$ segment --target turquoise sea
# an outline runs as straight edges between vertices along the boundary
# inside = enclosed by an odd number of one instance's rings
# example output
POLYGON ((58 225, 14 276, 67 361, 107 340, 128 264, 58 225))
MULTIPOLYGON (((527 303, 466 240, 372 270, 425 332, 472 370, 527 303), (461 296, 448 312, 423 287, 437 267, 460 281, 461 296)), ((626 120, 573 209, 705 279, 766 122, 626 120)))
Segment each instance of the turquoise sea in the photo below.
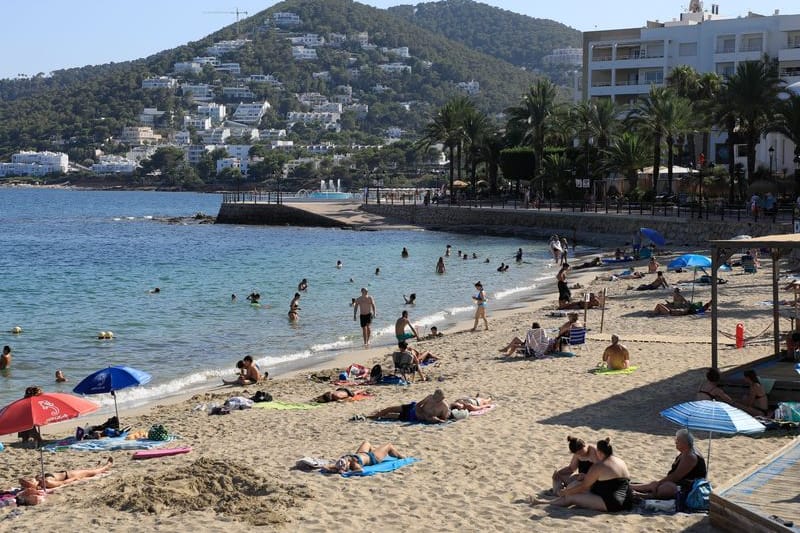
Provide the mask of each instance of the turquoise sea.
MULTIPOLYGON (((0 285, 0 345, 12 346, 13 366, 0 377, 0 406, 20 397, 27 386, 38 385, 47 390, 67 391, 88 373, 108 365, 126 364, 153 374, 153 381, 148 386, 118 392, 120 404, 136 404, 220 382, 220 376, 233 377, 235 361, 250 353, 271 372, 333 356, 361 345, 360 328, 352 319, 351 301, 365 285, 376 299, 379 315, 373 326, 376 345, 392 343, 394 320, 407 308, 415 325, 445 327, 472 314, 473 284, 480 279, 489 293, 489 311, 532 296, 538 283, 555 275, 543 242, 423 231, 385 231, 375 232, 283 227, 247 227, 167 221, 171 217, 185 217, 200 212, 216 215, 221 197, 209 194, 140 192, 111 192, 0 187, 0 245, 3 275, 0 285), (289 303, 301 278, 308 278, 309 290, 301 296, 301 319, 295 326, 286 320, 289 303), (450 243, 453 248, 445 276, 434 274, 435 263, 450 243), (261 292, 263 307, 253 307, 244 298, 252 291, 261 292), (56 386, 53 375, 60 367, 71 382, 56 386), (417 305, 405 307, 402 294, 417 293, 417 305), (513 254, 521 246, 525 252, 525 263, 514 264, 513 254), (459 260, 457 250, 478 254, 478 259, 459 260), (98 331, 114 331, 114 340, 97 340, 98 331), (495 271, 501 260, 512 265, 504 275, 495 271), (399 257, 403 246, 409 248, 410 258, 399 257), (17 325, 24 330, 19 336, 9 332, 17 325), (343 262, 342 270, 335 267, 337 259, 343 262), (160 294, 148 292, 158 286, 160 294)), ((94 397, 107 406, 112 398, 94 397)))

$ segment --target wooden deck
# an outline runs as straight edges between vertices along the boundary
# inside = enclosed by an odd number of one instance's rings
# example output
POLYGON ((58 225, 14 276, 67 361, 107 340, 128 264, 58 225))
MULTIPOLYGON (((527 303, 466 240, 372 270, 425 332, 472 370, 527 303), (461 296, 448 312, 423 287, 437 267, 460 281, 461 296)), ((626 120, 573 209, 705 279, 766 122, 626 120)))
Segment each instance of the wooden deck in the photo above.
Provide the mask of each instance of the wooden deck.
POLYGON ((760 378, 764 379, 770 406, 774 407, 778 402, 800 402, 800 376, 795 370, 795 363, 787 361, 778 361, 775 356, 768 356, 763 358, 729 370, 722 373, 721 383, 728 394, 735 398, 741 396, 746 393, 748 387, 742 378, 743 371, 751 368, 755 370, 760 378), (774 385, 766 387, 766 380, 774 380, 774 385))
POLYGON ((711 496, 710 517, 713 526, 726 531, 770 532, 800 532, 800 451, 800 438, 793 441, 758 465, 733 480, 711 496))

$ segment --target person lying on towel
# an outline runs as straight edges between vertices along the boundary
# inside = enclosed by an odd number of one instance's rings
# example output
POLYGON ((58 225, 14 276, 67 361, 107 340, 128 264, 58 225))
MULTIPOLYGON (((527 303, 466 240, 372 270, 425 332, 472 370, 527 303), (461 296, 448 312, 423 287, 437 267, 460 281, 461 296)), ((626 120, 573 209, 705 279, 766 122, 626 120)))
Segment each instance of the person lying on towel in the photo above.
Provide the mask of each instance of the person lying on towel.
POLYGON ((322 468, 324 472, 341 474, 352 471, 357 472, 361 472, 367 466, 375 465, 381 462, 388 456, 399 459, 404 458, 391 443, 385 444, 381 446, 374 447, 367 441, 363 441, 355 453, 342 456, 334 463, 322 468))

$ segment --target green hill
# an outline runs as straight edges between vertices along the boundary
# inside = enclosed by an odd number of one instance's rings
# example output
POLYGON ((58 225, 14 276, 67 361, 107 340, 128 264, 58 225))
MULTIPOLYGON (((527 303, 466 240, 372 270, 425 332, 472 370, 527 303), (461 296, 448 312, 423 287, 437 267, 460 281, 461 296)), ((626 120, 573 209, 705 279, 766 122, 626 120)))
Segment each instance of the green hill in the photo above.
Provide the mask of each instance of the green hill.
MULTIPOLYGON (((316 92, 331 96, 339 85, 351 85, 354 99, 371 107, 367 117, 343 116, 341 137, 358 143, 377 139, 384 129, 392 125, 414 133, 424 124, 432 109, 457 93, 457 82, 478 80, 481 91, 474 98, 481 108, 495 113, 514 103, 533 81, 533 75, 507 62, 493 58, 395 15, 395 11, 381 10, 347 0, 289 0, 241 21, 241 37, 251 41, 245 46, 222 57, 225 62, 240 62, 243 77, 253 74, 274 74, 283 84, 282 89, 248 82, 256 97, 267 99, 273 106, 259 127, 285 127, 285 112, 302 108, 293 93, 316 92), (317 48, 319 59, 312 61, 294 61, 288 36, 316 33, 327 38, 330 33, 349 34, 368 32, 371 47, 364 48, 348 40, 340 45, 317 48), (294 12, 304 21, 290 32, 271 23, 273 12, 294 12), (406 63, 411 69, 410 73, 386 74, 378 66, 392 61, 406 63), (401 59, 380 49, 408 46, 411 58, 401 59), (385 90, 376 93, 375 86, 380 84, 385 90)), ((138 116, 146 106, 166 111, 165 120, 158 125, 163 136, 182 128, 183 116, 193 111, 195 106, 180 90, 142 90, 142 79, 169 74, 175 62, 207 55, 206 48, 216 41, 238 37, 235 24, 197 41, 138 60, 54 71, 51 76, 40 75, 29 80, 0 80, 0 160, 21 149, 55 149, 69 152, 72 161, 92 157, 95 147, 114 152, 113 140, 125 126, 138 125, 138 116)), ((245 83, 235 76, 206 68, 202 73, 183 77, 183 81, 212 83, 219 94, 222 87, 245 83)), ((294 136, 298 141, 317 142, 331 135, 317 129, 299 127, 294 136)), ((227 101, 219 95, 216 101, 227 101)))
POLYGON ((475 50, 516 65, 531 69, 547 69, 542 63, 542 58, 556 48, 581 47, 581 32, 553 20, 530 17, 470 0, 449 0, 391 7, 388 11, 419 26, 441 34, 455 41, 460 42, 475 50))

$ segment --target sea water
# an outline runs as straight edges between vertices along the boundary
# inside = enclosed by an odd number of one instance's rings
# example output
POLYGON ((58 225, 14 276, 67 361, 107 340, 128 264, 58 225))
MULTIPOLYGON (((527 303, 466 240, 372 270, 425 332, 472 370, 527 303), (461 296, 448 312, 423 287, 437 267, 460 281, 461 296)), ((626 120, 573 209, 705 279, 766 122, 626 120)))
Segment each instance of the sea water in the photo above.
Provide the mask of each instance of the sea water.
MULTIPOLYGON (((405 308, 419 329, 444 328, 473 314, 474 282, 481 281, 488 292, 490 321, 493 308, 507 307, 534 294, 535 288, 555 274, 544 243, 516 239, 422 231, 352 231, 337 229, 216 225, 172 218, 217 213, 221 198, 211 194, 0 188, 0 249, 2 253, 2 282, 0 286, 0 345, 11 345, 14 362, 0 378, 0 406, 20 397, 28 385, 67 392, 87 374, 109 365, 128 365, 152 374, 151 384, 117 393, 121 404, 136 404, 220 382, 221 377, 233 378, 235 362, 250 353, 263 369, 273 370, 284 364, 300 365, 361 347, 361 333, 350 303, 365 286, 375 298, 378 314, 373 324, 374 345, 394 343, 394 322, 405 308), (300 298, 300 320, 294 325, 287 320, 288 305, 303 277, 310 285, 300 298), (453 247, 445 275, 435 275, 435 265, 449 243, 453 247), (253 291, 261 293, 261 307, 249 305, 245 297, 253 291), (54 370, 62 369, 70 382, 54 384, 54 370), (97 340, 98 331, 113 331, 114 340, 97 340), (415 306, 404 306, 403 295, 417 294, 415 306), (517 265, 513 255, 521 246, 525 261, 517 265), (512 264, 506 273, 495 272, 501 261, 512 264), (411 257, 402 260, 401 248, 406 247, 411 257), (15 325, 24 329, 18 336, 10 333, 15 325), (458 249, 470 255, 466 261, 457 256, 458 249)), ((109 396, 93 397, 107 406, 113 401, 109 396)))

